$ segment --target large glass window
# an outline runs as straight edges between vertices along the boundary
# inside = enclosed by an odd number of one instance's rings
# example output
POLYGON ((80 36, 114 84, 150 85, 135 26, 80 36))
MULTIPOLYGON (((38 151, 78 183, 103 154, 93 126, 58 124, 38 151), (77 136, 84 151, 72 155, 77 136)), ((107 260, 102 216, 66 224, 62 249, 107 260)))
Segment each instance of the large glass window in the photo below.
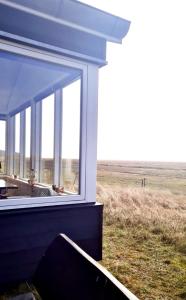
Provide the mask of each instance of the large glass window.
POLYGON ((4 173, 5 171, 5 152, 6 136, 6 125, 5 121, 0 121, 0 173, 4 173))
MULTIPOLYGON (((7 139, 8 150, 7 165, 7 173, 11 178, 5 178, 18 187, 9 191, 9 195, 14 196, 21 199, 27 197, 64 196, 65 201, 72 200, 83 200, 85 188, 85 154, 80 161, 80 151, 86 154, 86 136, 80 134, 81 128, 81 119, 84 124, 83 130, 86 135, 86 103, 81 101, 81 94, 82 78, 86 78, 87 68, 83 65, 60 58, 49 57, 50 62, 45 61, 24 56, 11 54, 7 52, 2 57, 0 52, 0 69, 6 68, 6 76, 2 84, 2 91, 5 91, 3 103, 8 104, 0 108, 0 114, 3 115, 2 112, 10 116, 7 126, 8 130, 8 136, 6 133, 5 121, 0 121, 0 173, 5 172, 5 136, 7 139), (13 175, 18 178, 14 180, 13 175), (83 146, 81 147, 81 137, 83 146)), ((86 95, 86 90, 87 86, 85 82, 83 89, 83 95, 86 95)), ((36 199, 37 203, 42 203, 43 199, 36 199)), ((48 198, 44 201, 51 202, 48 198)), ((57 201, 61 201, 59 197, 57 197, 57 201)))
POLYGON ((64 191, 72 193, 78 194, 80 186, 79 184, 80 172, 80 119, 81 97, 81 80, 79 79, 69 85, 63 89, 63 97, 62 120, 62 151, 61 155, 62 159, 61 168, 61 184, 64 189, 64 191))
POLYGON ((31 109, 32 108, 28 107, 25 112, 25 154, 24 171, 24 176, 25 178, 29 178, 30 174, 31 167, 30 164, 30 158, 31 140, 31 109))
POLYGON ((15 115, 15 144, 14 161, 14 174, 15 176, 19 176, 20 172, 20 113, 19 113, 15 115))
POLYGON ((41 176, 40 180, 42 183, 53 184, 54 172, 54 94, 53 94, 42 100, 42 131, 41 152, 41 176))

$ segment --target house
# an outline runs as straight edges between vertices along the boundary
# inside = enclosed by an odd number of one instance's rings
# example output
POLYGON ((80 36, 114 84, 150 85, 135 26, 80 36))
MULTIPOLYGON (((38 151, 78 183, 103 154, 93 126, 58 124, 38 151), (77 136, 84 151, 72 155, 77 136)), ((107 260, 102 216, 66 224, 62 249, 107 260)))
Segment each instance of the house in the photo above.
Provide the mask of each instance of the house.
POLYGON ((73 0, 0 0, 0 127, 1 133, 0 137, 1 183, 6 184, 6 190, 2 188, 6 195, 1 194, 0 205, 0 287, 31 278, 40 259, 47 247, 59 232, 65 233, 94 258, 100 261, 102 254, 102 218, 103 206, 96 202, 96 163, 97 129, 98 69, 106 64, 106 41, 120 43, 128 31, 130 23, 120 18, 73 0))

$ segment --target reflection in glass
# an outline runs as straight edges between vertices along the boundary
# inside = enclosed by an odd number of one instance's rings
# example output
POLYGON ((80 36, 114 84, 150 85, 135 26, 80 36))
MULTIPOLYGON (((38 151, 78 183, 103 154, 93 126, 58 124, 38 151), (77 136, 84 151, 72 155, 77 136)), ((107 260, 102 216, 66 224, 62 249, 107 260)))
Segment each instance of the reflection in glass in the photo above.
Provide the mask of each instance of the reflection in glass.
POLYGON ((15 144, 14 161, 14 175, 19 176, 20 172, 20 113, 19 113, 15 115, 15 144))
POLYGON ((24 176, 25 178, 29 178, 30 174, 30 158, 31 140, 31 109, 32 108, 28 107, 25 112, 26 113, 25 120, 25 154, 24 171, 24 176))
POLYGON ((80 79, 74 82, 63 89, 63 98, 62 131, 62 155, 61 178, 61 184, 64 188, 64 191, 72 193, 79 194, 79 186, 80 164, 80 114, 81 92, 81 81, 80 79))
POLYGON ((5 152, 6 136, 6 126, 5 121, 0 121, 0 173, 5 173, 5 152))
POLYGON ((53 94, 42 100, 42 131, 41 152, 41 178, 40 180, 42 183, 53 184, 54 170, 54 94, 53 94))

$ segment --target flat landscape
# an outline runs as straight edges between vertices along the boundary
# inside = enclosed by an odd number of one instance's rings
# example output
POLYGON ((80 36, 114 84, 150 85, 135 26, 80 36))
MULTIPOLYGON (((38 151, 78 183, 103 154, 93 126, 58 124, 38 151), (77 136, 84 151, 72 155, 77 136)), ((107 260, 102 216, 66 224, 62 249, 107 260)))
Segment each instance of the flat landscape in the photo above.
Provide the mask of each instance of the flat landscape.
POLYGON ((172 192, 176 194, 186 195, 186 163, 162 162, 156 162, 122 161, 98 161, 97 168, 98 172, 97 177, 98 182, 103 184, 116 185, 120 185, 123 187, 140 187, 142 184, 142 180, 145 179, 146 187, 160 190, 167 190, 172 192))
POLYGON ((137 162, 113 161, 100 161, 97 165, 97 199, 104 204, 104 234, 103 257, 102 264, 107 268, 128 288, 141 299, 149 300, 154 299, 176 300, 186 299, 186 163, 137 162))

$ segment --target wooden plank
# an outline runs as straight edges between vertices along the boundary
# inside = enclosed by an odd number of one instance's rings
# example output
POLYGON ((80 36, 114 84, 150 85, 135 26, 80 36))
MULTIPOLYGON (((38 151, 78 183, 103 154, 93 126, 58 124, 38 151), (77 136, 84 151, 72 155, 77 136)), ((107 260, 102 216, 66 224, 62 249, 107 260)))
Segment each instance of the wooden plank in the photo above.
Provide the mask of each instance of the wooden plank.
POLYGON ((66 226, 73 228, 78 225, 76 224, 78 221, 79 227, 80 227, 86 224, 88 225, 90 223, 91 226, 95 226, 100 221, 99 219, 102 215, 102 206, 97 206, 91 205, 93 206, 79 207, 75 207, 71 205, 71 208, 64 209, 64 207, 58 211, 55 209, 54 211, 50 210, 46 211, 40 211, 40 209, 37 211, 27 213, 23 211, 20 215, 20 211, 15 212, 15 211, 11 214, 6 214, 0 213, 0 239, 4 235, 7 237, 10 233, 11 237, 14 234, 8 231, 10 230, 5 230, 4 226, 12 227, 15 232, 23 234, 23 232, 29 232, 37 233, 39 229, 40 231, 44 230, 44 232, 50 228, 54 228, 55 221, 59 226, 64 223, 64 225, 69 224, 66 226), (48 224, 45 224, 46 220, 48 220, 48 224), (40 223, 40 227, 38 229, 38 223, 40 223))
POLYGON ((33 281, 43 300, 51 300, 49 299, 57 300, 61 299, 66 300, 74 300, 72 299, 81 300, 100 300, 104 299, 111 300, 137 300, 137 298, 114 277, 91 257, 65 235, 61 234, 54 241, 47 250, 40 263, 35 274, 33 281))
POLYGON ((66 205, 49 207, 33 208, 35 209, 29 208, 25 209, 9 210, 4 210, 0 211, 0 223, 2 219, 8 220, 7 219, 11 217, 12 223, 14 219, 15 223, 18 216, 21 220, 24 217, 28 218, 27 219, 31 218, 32 219, 33 217, 37 219, 38 217, 41 218, 49 217, 51 222, 54 218, 59 217, 61 217, 61 213, 65 215, 70 213, 70 214, 74 216, 80 214, 78 213, 86 214, 87 212, 90 213, 90 217, 92 213, 96 212, 98 213, 103 206, 104 205, 90 204, 83 204, 79 205, 66 205))
MULTIPOLYGON (((1 238, 0 241, 1 241, 0 254, 7 253, 11 253, 17 251, 26 250, 32 248, 38 247, 42 247, 47 245, 60 233, 64 233, 69 235, 72 239, 78 241, 85 240, 94 239, 95 241, 99 239, 100 232, 98 226, 94 227, 88 226, 88 228, 86 228, 86 231, 81 228, 83 227, 70 228, 69 230, 68 226, 65 227, 59 226, 55 228, 48 232, 46 227, 45 232, 42 232, 38 230, 37 234, 29 233, 28 231, 27 235, 23 235, 23 234, 18 237, 13 235, 8 238, 1 238)), ((9 228, 12 230, 13 232, 13 228, 9 228)))

